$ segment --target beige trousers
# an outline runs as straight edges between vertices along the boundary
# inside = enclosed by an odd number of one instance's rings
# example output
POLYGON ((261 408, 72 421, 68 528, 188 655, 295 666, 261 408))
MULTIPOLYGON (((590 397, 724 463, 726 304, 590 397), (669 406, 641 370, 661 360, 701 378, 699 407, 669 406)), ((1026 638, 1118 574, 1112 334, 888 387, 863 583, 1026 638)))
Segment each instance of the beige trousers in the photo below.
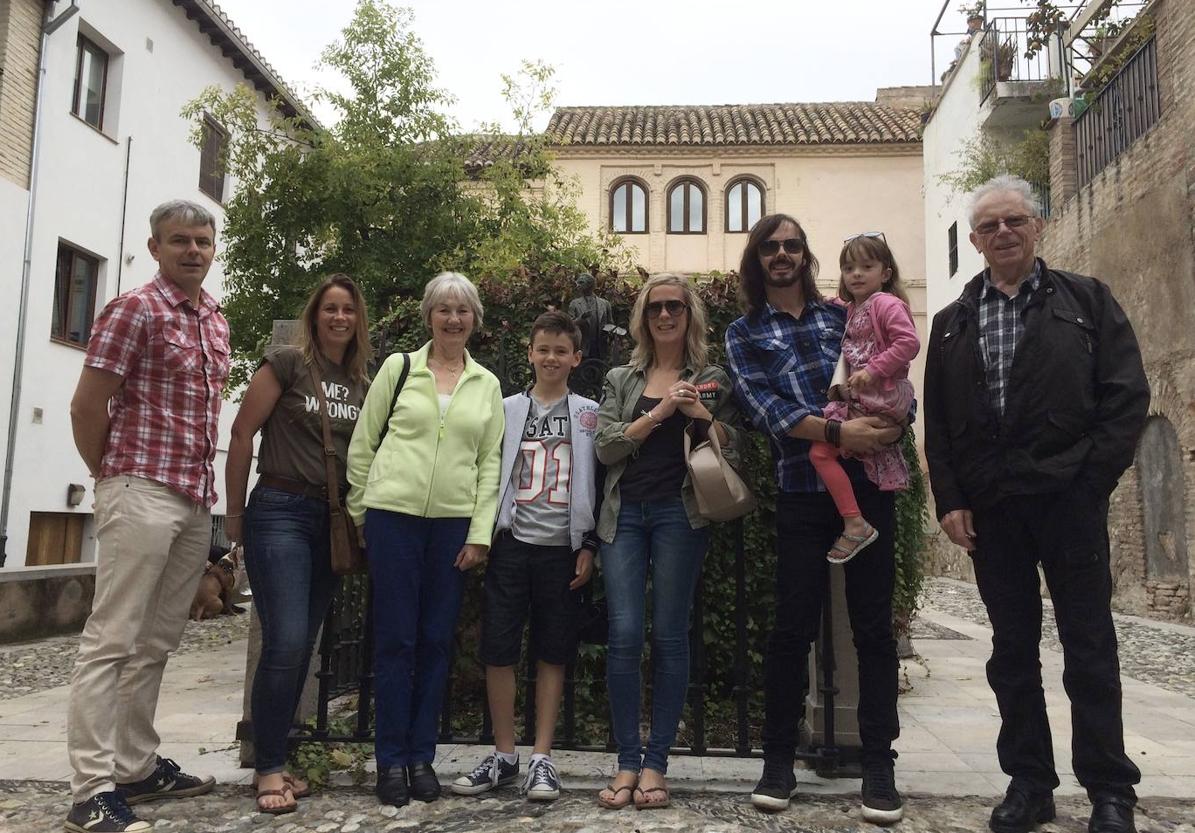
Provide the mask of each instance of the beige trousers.
POLYGON ((153 726, 160 685, 167 657, 179 644, 210 546, 210 511, 178 493, 149 480, 121 475, 108 478, 96 484, 95 515, 99 548, 92 611, 84 627, 72 679, 68 718, 68 753, 74 772, 71 787, 76 803, 115 788, 115 784, 142 780, 154 771, 159 738, 153 726))

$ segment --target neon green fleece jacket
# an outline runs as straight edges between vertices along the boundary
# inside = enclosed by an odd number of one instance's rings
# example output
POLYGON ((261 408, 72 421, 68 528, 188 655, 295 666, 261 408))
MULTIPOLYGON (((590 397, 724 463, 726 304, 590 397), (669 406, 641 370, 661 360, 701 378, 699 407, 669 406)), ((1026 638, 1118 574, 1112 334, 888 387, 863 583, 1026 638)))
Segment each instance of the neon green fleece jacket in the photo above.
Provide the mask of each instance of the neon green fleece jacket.
POLYGON ((430 518, 472 518, 466 543, 490 545, 496 513, 504 422, 501 387, 496 377, 465 354, 465 367, 443 418, 432 371, 426 366, 430 342, 411 355, 410 372, 391 414, 386 413, 402 369, 402 354, 389 355, 370 386, 348 449, 347 474, 350 487, 347 499, 348 514, 359 527, 363 524, 366 507, 430 518), (384 423, 390 424, 380 448, 377 441, 384 423))

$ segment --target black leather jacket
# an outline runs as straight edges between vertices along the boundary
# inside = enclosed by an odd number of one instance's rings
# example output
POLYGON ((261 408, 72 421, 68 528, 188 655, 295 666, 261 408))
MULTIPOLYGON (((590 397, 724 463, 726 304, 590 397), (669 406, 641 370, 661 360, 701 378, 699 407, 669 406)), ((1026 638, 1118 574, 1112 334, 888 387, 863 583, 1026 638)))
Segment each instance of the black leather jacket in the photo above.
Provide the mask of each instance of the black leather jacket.
POLYGON ((983 282, 982 272, 968 283, 959 298, 934 316, 927 355, 924 388, 925 450, 939 519, 952 510, 991 507, 1007 496, 1056 492, 1072 486, 1085 487, 1101 499, 1108 496, 1131 461, 1148 411, 1149 392, 1137 341, 1128 319, 1106 285, 1090 277, 1050 269, 1042 262, 1041 283, 1024 310, 1024 327, 1010 371, 1003 421, 990 403, 979 342, 978 298, 983 282))

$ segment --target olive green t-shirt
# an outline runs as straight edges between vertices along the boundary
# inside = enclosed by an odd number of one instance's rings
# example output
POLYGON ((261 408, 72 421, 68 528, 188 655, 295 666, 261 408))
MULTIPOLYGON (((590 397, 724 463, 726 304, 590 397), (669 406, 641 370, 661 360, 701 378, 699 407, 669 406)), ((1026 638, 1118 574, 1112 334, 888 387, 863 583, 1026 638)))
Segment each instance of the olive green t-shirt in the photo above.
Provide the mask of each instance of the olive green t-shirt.
MULTIPOLYGON (((319 415, 319 400, 301 353, 297 348, 286 346, 268 350, 262 364, 269 363, 283 391, 264 426, 259 450, 258 473, 282 477, 318 486, 326 486, 327 478, 324 460, 321 422, 319 415)), ((330 415, 332 437, 337 457, 337 472, 342 488, 347 488, 346 473, 347 448, 367 390, 367 384, 351 379, 343 368, 320 357, 317 375, 321 378, 330 415)))

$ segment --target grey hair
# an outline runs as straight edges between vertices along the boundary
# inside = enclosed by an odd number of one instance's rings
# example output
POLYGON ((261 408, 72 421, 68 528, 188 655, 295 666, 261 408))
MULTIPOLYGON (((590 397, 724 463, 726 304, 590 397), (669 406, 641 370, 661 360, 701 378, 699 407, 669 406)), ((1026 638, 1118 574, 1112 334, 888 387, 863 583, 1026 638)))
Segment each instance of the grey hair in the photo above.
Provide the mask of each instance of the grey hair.
POLYGON ((460 300, 469 306, 474 316, 474 330, 481 330, 483 323, 484 309, 475 285, 465 275, 455 272, 442 272, 426 283, 421 304, 421 312, 425 325, 430 326, 430 317, 432 309, 449 298, 460 300))
POLYGON ((1041 202, 1034 192, 1031 184, 1022 178, 1011 174, 1001 174, 990 179, 975 189, 969 196, 968 220, 971 228, 975 229, 977 218, 977 205, 986 196, 996 193, 1012 193, 1021 197, 1027 210, 1033 217, 1040 217, 1042 212, 1041 202))
POLYGON ((151 231, 154 238, 159 240, 159 233, 162 223, 171 220, 179 220, 189 227, 207 225, 211 227, 214 235, 218 228, 214 217, 208 210, 193 202, 184 200, 170 200, 159 205, 151 212, 150 219, 151 231))

